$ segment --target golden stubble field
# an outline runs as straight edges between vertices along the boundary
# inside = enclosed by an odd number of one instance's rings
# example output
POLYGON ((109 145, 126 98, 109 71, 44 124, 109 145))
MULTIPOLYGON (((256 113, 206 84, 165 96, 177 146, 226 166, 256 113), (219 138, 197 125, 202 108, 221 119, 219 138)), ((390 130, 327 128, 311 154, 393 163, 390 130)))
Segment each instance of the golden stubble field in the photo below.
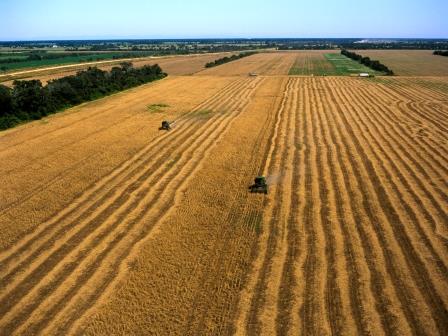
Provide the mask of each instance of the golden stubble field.
POLYGON ((172 77, 68 110, 60 114, 0 134, 0 283, 0 332, 6 335, 230 335, 443 335, 448 328, 448 168, 448 77, 380 77, 366 80, 346 77, 285 77, 286 64, 295 64, 291 52, 253 56, 234 62, 231 76, 224 76, 220 67, 192 76, 172 77), (247 187, 257 174, 266 174, 270 188, 268 196, 248 194, 247 187), (170 133, 156 130, 163 119, 178 120, 170 133), (249 77, 243 71, 257 71, 268 76, 249 77), (146 108, 154 103, 169 105, 159 110, 146 108))
POLYGON ((433 50, 360 50, 355 51, 363 56, 367 56, 373 59, 378 60, 393 70, 396 75, 401 76, 448 76, 448 57, 439 56, 433 55, 433 50))

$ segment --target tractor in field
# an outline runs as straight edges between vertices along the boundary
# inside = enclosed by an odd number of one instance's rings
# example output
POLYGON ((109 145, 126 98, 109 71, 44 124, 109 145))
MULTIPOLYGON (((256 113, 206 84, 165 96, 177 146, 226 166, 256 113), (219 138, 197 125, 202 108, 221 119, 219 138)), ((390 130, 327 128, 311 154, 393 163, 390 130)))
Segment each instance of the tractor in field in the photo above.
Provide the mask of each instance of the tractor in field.
POLYGON ((159 130, 164 130, 168 131, 171 130, 171 125, 175 122, 171 122, 164 120, 166 121, 162 121, 161 128, 160 126, 159 130))
POLYGON ((263 176, 256 176, 254 180, 254 184, 249 187, 250 192, 253 193, 262 193, 267 194, 268 192, 268 186, 266 182, 266 178, 263 176))

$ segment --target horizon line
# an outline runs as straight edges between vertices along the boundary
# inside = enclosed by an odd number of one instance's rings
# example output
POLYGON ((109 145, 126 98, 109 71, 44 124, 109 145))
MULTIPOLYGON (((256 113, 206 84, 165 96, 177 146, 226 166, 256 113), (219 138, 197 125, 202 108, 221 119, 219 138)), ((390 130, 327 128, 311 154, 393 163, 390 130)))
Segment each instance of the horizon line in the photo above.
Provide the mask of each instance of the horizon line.
POLYGON ((330 40, 349 39, 372 40, 448 40, 448 37, 154 37, 156 38, 148 37, 118 37, 114 38, 110 37, 88 37, 84 38, 67 38, 27 39, 7 40, 0 39, 0 43, 15 42, 49 42, 80 41, 119 41, 142 40, 162 41, 179 40, 330 40))

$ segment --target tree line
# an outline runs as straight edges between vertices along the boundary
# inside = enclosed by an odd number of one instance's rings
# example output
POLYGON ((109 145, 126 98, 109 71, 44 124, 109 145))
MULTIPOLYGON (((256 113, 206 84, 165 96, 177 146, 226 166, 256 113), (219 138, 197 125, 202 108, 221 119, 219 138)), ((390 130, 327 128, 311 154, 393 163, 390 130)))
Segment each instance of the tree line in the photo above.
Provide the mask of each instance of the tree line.
POLYGON ((436 50, 438 51, 434 51, 433 54, 435 55, 444 56, 448 56, 448 50, 445 51, 441 50, 436 50))
POLYGON ((257 52, 244 52, 246 53, 241 53, 237 55, 233 55, 229 57, 227 56, 216 60, 212 62, 206 63, 205 67, 208 68, 214 67, 220 65, 230 62, 246 57, 250 56, 256 53, 257 52))
POLYGON ((372 60, 368 57, 364 57, 361 55, 349 51, 345 49, 343 49, 342 51, 341 49, 341 54, 358 62, 376 71, 378 71, 386 73, 386 75, 394 75, 393 71, 388 68, 388 67, 376 60, 372 60))
POLYGON ((50 81, 47 85, 43 86, 40 80, 13 81, 13 89, 0 84, 0 131, 27 121, 40 119, 45 116, 49 115, 78 104, 100 98, 104 96, 163 78, 168 75, 157 65, 147 65, 135 69, 130 62, 124 62, 119 66, 113 67, 109 72, 93 67, 73 75, 50 81))

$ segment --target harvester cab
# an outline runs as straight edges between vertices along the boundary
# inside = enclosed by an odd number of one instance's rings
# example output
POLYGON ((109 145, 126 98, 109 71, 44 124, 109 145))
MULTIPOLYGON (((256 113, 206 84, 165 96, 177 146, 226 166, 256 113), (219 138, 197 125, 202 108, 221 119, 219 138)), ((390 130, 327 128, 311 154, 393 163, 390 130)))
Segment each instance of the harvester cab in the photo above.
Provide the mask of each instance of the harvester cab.
POLYGON ((173 122, 166 121, 162 121, 161 128, 160 126, 159 130, 171 130, 171 124, 173 124, 173 122))
POLYGON ((267 194, 268 192, 268 186, 266 182, 266 178, 263 176, 259 176, 254 179, 254 184, 249 187, 250 192, 253 193, 262 193, 267 194))

